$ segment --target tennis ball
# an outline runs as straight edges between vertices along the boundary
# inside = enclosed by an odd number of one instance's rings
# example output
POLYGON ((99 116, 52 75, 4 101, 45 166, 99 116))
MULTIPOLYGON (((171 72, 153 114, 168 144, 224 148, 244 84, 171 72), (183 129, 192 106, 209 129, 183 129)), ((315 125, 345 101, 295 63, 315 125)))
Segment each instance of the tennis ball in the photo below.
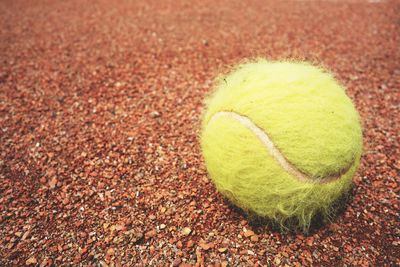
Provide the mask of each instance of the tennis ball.
POLYGON ((330 216, 333 203, 349 189, 352 183, 352 177, 358 167, 362 150, 362 133, 358 113, 341 85, 327 71, 303 62, 271 62, 261 59, 238 66, 229 74, 217 80, 216 89, 206 103, 206 110, 202 120, 201 145, 208 172, 220 193, 246 212, 278 222, 283 228, 290 221, 290 225, 307 231, 314 215, 321 214, 326 218, 330 216))

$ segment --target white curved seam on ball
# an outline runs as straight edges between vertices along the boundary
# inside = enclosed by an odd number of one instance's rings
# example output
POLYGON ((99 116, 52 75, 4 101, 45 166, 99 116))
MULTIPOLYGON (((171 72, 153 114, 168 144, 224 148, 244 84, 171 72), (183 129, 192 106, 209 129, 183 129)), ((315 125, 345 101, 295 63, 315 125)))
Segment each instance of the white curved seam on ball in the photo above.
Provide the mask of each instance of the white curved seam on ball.
POLYGON ((336 175, 332 175, 319 179, 314 179, 305 174, 299 170, 292 164, 288 161, 274 144, 267 134, 247 117, 231 111, 221 111, 214 114, 209 121, 209 123, 216 119, 220 117, 228 117, 233 119, 237 121, 244 126, 249 130, 255 134, 259 140, 263 143, 267 150, 270 154, 279 164, 284 170, 290 174, 295 177, 300 181, 310 183, 326 183, 340 178, 342 174, 346 172, 350 169, 351 165, 347 168, 336 175))

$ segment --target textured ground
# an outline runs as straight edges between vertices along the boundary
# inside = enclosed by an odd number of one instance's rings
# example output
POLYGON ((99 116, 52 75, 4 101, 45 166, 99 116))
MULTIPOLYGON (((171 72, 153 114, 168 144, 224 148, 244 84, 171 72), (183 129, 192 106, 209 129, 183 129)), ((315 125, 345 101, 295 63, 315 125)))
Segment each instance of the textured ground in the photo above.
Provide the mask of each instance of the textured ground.
POLYGON ((400 3, 396 1, 327 1, 323 2, 251 1, 151 1, 0 1, 0 266, 34 264, 43 266, 72 264, 112 266, 126 265, 153 266, 180 265, 251 266, 255 265, 278 266, 392 266, 400 264, 399 195, 400 143, 399 103, 400 95, 400 3), (361 115, 364 129, 365 151, 346 210, 331 223, 312 230, 309 235, 281 233, 267 226, 252 226, 245 217, 226 203, 208 179, 198 144, 199 125, 203 98, 211 89, 213 77, 227 65, 252 56, 263 56, 273 59, 294 57, 325 65, 345 84, 361 115))

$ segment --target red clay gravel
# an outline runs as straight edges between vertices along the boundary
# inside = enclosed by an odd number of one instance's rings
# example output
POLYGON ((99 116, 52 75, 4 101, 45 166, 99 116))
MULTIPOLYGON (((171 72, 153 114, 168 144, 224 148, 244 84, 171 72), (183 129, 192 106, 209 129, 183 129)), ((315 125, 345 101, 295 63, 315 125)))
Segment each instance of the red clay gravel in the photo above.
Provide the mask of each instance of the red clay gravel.
POLYGON ((392 266, 400 264, 399 195, 400 143, 399 133, 400 65, 400 3, 396 1, 295 1, 154 1, 1 1, 0 7, 0 265, 35 265, 148 266, 312 266, 392 266), (268 226, 253 226, 246 217, 225 202, 208 178, 200 151, 198 138, 203 98, 212 90, 212 79, 228 65, 253 56, 263 56, 271 59, 298 58, 325 65, 345 84, 361 115, 364 129, 364 154, 348 204, 332 223, 316 227, 307 235, 296 233, 281 233, 268 226))

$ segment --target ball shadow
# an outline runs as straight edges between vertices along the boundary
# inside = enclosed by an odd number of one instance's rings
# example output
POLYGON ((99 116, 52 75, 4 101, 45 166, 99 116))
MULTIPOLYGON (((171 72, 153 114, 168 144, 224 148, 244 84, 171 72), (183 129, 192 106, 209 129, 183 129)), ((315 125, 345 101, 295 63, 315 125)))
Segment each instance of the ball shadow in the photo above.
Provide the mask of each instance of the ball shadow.
POLYGON ((353 189, 349 191, 349 193, 345 194, 333 203, 331 210, 328 216, 324 215, 321 211, 315 215, 311 221, 310 226, 306 229, 299 228, 297 219, 293 217, 289 218, 282 224, 279 223, 274 220, 267 218, 258 216, 257 214, 251 212, 247 212, 240 208, 235 205, 226 198, 223 198, 226 205, 233 211, 237 214, 247 219, 249 223, 253 230, 259 233, 267 232, 267 231, 275 233, 282 233, 294 235, 299 234, 310 235, 314 234, 324 227, 332 223, 345 212, 348 205, 353 199, 353 189))

